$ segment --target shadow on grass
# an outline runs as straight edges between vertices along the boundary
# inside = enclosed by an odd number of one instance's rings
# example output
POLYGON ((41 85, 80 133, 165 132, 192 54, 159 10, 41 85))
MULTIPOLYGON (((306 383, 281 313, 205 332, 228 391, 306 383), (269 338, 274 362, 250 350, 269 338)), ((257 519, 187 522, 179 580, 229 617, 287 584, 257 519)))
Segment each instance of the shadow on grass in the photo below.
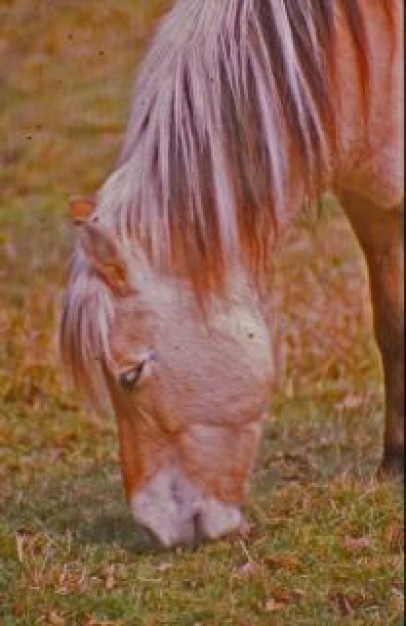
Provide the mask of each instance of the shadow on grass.
POLYGON ((70 533, 77 547, 92 545, 96 546, 113 545, 131 553, 151 552, 151 548, 146 544, 142 529, 138 528, 132 518, 129 508, 124 500, 121 482, 115 467, 110 474, 105 467, 103 471, 97 466, 84 473, 72 472, 71 478, 66 476, 65 468, 58 468, 52 477, 42 475, 40 479, 34 479, 30 485, 7 499, 3 507, 3 519, 13 532, 42 533, 56 537, 70 533), (60 477, 61 469, 65 475, 60 477))
POLYGON ((77 537, 80 543, 89 544, 110 544, 114 543, 126 551, 133 553, 140 553, 151 552, 151 548, 145 541, 142 530, 137 527, 130 515, 124 513, 120 515, 101 515, 93 520, 90 524, 85 527, 81 528, 81 523, 78 521, 77 537))

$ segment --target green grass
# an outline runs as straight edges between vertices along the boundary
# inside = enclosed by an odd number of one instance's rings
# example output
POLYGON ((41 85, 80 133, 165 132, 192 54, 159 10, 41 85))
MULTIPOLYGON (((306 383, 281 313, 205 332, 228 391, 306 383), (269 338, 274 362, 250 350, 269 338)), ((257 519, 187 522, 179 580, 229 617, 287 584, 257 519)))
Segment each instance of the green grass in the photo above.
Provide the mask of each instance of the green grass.
POLYGON ((283 346, 279 391, 273 399, 247 510, 250 531, 247 536, 204 545, 195 551, 145 552, 125 504, 119 471, 115 424, 95 418, 64 383, 56 348, 57 318, 73 236, 66 212, 68 195, 95 190, 114 165, 128 111, 132 77, 156 16, 166 3, 129 0, 78 3, 17 0, 0 9, 1 34, 0 97, 0 302, 0 625, 169 625, 178 626, 325 625, 400 625, 403 618, 403 519, 401 487, 395 482, 377 482, 373 476, 380 457, 383 420, 383 388, 379 361, 373 340, 365 267, 349 228, 335 204, 329 199, 319 219, 302 216, 282 246, 272 287, 280 297, 283 346))

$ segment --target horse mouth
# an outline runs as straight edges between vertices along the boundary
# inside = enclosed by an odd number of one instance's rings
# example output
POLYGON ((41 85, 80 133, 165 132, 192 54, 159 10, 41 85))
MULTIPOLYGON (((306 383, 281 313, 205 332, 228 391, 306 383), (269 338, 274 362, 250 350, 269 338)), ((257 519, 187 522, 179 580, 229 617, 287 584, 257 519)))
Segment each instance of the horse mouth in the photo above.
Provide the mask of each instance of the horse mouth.
POLYGON ((170 549, 178 547, 183 547, 190 550, 194 550, 207 540, 203 532, 201 523, 200 514, 196 513, 191 519, 187 532, 184 532, 176 537, 171 539, 162 537, 162 535, 158 534, 151 528, 140 524, 136 522, 137 530, 143 544, 147 549, 156 550, 161 550, 170 549))
POLYGON ((142 537, 147 545, 152 547, 171 548, 178 546, 193 548, 208 540, 214 540, 239 530, 243 522, 243 517, 238 505, 223 502, 215 498, 202 496, 199 490, 178 470, 168 469, 160 472, 139 492, 134 494, 131 500, 131 508, 135 521, 141 529, 142 537))

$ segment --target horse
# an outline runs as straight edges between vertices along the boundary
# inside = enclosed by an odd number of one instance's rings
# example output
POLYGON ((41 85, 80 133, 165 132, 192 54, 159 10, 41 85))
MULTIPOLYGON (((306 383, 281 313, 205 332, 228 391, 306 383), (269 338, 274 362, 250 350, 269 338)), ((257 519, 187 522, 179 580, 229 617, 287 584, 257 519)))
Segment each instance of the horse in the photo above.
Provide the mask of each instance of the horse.
POLYGON ((190 545, 238 531, 244 525, 242 508, 247 496, 276 369, 275 347, 276 323, 266 277, 275 246, 305 204, 316 202, 326 190, 336 194, 364 251, 368 267, 376 337, 382 358, 386 392, 386 411, 381 475, 402 471, 404 443, 403 282, 402 5, 398 0, 177 0, 163 18, 137 75, 130 117, 117 165, 93 198, 75 198, 70 205, 77 234, 69 280, 63 300, 60 332, 62 357, 74 382, 99 411, 114 409, 117 421, 122 475, 126 495, 137 525, 162 546, 190 545))

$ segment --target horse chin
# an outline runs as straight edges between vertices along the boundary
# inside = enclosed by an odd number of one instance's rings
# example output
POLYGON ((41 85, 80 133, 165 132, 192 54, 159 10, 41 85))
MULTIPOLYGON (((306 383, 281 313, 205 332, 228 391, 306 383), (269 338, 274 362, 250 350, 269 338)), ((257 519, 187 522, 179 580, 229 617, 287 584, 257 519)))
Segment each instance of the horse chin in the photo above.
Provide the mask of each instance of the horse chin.
POLYGON ((170 467, 161 470, 145 484, 144 488, 132 496, 130 505, 135 521, 143 530, 143 534, 149 544, 167 548, 183 545, 193 547, 205 540, 214 540, 239 530, 243 523, 243 516, 238 506, 222 502, 216 498, 203 496, 198 488, 177 468, 170 467))

